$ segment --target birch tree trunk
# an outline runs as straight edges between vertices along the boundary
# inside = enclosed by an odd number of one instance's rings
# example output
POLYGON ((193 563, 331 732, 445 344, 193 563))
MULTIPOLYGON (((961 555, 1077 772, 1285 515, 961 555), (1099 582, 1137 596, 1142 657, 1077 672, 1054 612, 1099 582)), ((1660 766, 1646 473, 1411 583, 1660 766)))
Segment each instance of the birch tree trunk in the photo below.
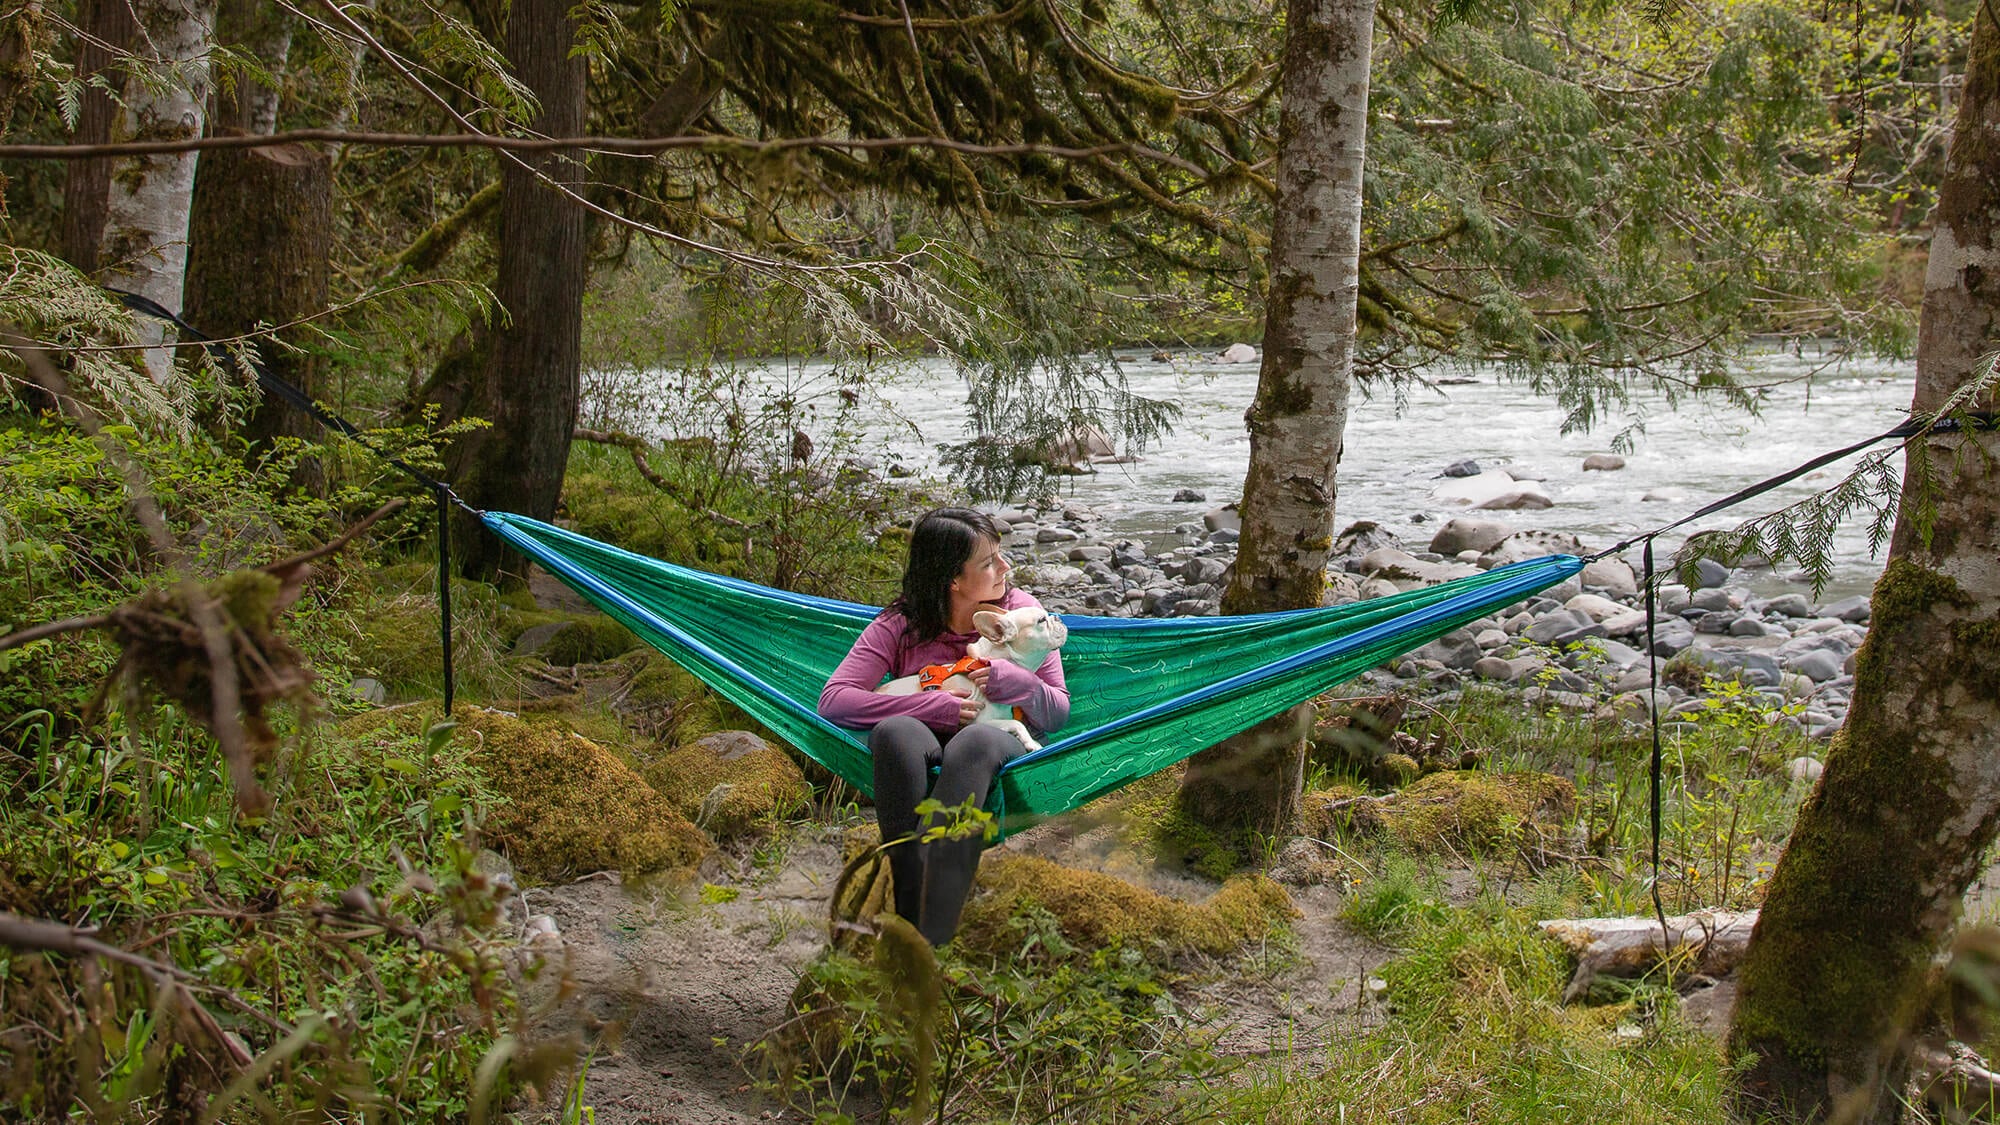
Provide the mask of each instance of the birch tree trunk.
MULTIPOLYGON (((2000 471, 2000 433, 1933 435, 1920 451, 1936 471, 1928 490, 1907 470, 1888 565, 1874 592, 1871 632, 1860 654, 1845 743, 1834 746, 1818 789, 1805 807, 1773 878, 1745 963, 1728 1055, 1754 1059, 1736 1088, 1740 1108, 1759 1119, 1884 1123, 1899 1120, 1910 1030, 1920 1014, 1931 960, 1957 921, 1963 896, 2000 824, 2000 471)), ((1991 5, 1979 5, 1956 127, 1942 185, 1922 308, 1913 410, 1931 412, 1983 372, 1982 358, 2000 344, 2000 24, 1991 5)), ((1969 408, 1994 410, 1991 393, 1969 408)))
MULTIPOLYGON (((1234 614, 1317 607, 1322 596, 1334 517, 1336 473, 1348 406, 1355 341, 1364 157, 1375 0, 1288 0, 1270 289, 1258 391, 1246 416, 1252 447, 1241 507, 1242 531, 1233 580, 1224 597, 1222 611, 1234 614)), ((1216 827, 1284 831, 1296 815, 1311 708, 1302 705, 1192 757, 1180 793, 1181 806, 1198 821, 1216 827)))
MULTIPOLYGON (((190 210, 197 161, 195 152, 119 158, 112 166, 98 262, 103 283, 139 293, 178 313, 182 303, 190 210)), ((123 87, 123 104, 112 118, 111 141, 194 139, 203 133, 210 82, 206 54, 212 40, 215 0, 133 0, 139 27, 129 72, 123 87)), ((156 348, 146 359, 155 380, 165 384, 170 372, 168 352, 156 348)), ((154 333, 155 342, 164 337, 155 321, 141 320, 142 330, 154 333)))

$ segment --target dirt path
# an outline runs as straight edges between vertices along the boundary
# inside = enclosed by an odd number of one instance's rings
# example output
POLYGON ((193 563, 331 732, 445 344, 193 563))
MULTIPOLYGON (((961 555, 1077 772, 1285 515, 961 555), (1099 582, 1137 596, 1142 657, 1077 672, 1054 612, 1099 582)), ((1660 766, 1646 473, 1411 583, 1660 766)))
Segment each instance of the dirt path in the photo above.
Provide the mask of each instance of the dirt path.
MULTIPOLYGON (((526 893, 529 911, 552 916, 561 932, 567 975, 567 988, 557 996, 559 972, 548 972, 536 992, 552 1012, 540 1025, 547 1034, 611 1032, 616 1049, 601 1048, 587 1076, 584 1099, 604 1125, 655 1123, 714 1125, 794 1119, 755 1088, 745 1049, 781 1023, 799 973, 825 946, 824 918, 832 881, 840 868, 840 829, 795 829, 782 849, 766 847, 762 855, 781 857, 759 868, 746 859, 707 874, 709 884, 738 892, 731 901, 704 901, 691 888, 623 883, 609 875, 526 893)), ((1333 1028, 1371 1019, 1361 982, 1388 954, 1339 922, 1337 896, 1330 888, 1293 888, 1302 915, 1289 938, 1224 965, 1194 967, 1177 996, 1191 1016, 1221 1030, 1224 1053, 1314 1063, 1333 1028)), ((1091 833, 1075 836, 1058 824, 1020 835, 1001 846, 1099 870, 1194 900, 1212 893, 1215 885, 1172 872, 1135 870, 1123 853, 1091 833)))

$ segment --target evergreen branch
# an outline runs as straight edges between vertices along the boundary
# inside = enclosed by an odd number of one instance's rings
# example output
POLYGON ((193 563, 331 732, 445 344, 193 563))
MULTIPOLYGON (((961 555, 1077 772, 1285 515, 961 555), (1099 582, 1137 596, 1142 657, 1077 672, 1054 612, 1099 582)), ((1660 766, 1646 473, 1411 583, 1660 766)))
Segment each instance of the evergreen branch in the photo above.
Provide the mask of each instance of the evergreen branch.
POLYGON ((1206 177, 1209 171, 1187 158, 1134 142, 1117 142, 1088 146, 1064 146, 1033 143, 984 144, 926 135, 873 138, 801 137, 764 140, 713 134, 642 138, 599 136, 555 137, 522 137, 473 132, 450 134, 412 134, 300 128, 273 134, 193 137, 177 140, 90 144, 0 144, 0 159, 77 160, 117 156, 156 155, 227 149, 259 148, 288 143, 323 143, 374 147, 486 149, 529 154, 571 149, 618 155, 647 155, 673 151, 694 151, 759 156, 798 150, 874 151, 928 149, 974 156, 1043 156, 1081 161, 1126 154, 1206 177))

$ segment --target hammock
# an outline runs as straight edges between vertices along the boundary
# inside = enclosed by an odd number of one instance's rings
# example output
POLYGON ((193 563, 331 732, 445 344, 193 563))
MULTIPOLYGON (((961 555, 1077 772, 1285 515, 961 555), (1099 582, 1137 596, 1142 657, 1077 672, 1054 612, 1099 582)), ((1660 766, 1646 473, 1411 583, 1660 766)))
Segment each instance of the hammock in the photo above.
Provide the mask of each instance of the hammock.
MULTIPOLYGON (((1243 616, 1136 619, 1065 615, 1064 668, 1072 702, 1070 722, 1040 748, 1005 764, 989 802, 1004 835, 1071 809, 1168 766, 1365 671, 1576 574, 1584 564, 1574 556, 1552 556, 1505 566, 1444 584, 1338 607, 1243 616)), ((812 759, 872 796, 872 768, 863 733, 836 727, 815 713, 821 688, 878 608, 777 590, 640 556, 523 516, 487 511, 485 525, 812 759)))

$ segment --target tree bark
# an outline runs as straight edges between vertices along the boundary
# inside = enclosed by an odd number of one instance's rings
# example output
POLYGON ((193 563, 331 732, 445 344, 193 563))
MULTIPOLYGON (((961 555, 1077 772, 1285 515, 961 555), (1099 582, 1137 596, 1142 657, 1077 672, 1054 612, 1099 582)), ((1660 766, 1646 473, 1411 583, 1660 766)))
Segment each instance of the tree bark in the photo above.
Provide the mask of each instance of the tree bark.
MULTIPOLYGON (((79 5, 78 22, 85 34, 77 48, 77 77, 84 82, 77 127, 71 140, 79 144, 108 143, 117 106, 111 95, 88 84, 91 77, 101 75, 115 89, 123 83, 113 52, 127 50, 137 29, 128 0, 85 0, 79 5)), ((67 162, 61 247, 63 257, 82 272, 92 274, 98 269, 113 160, 99 157, 67 162)))
MULTIPOLYGON (((197 153, 119 158, 113 165, 98 260, 104 283, 143 295, 174 311, 181 309, 187 250, 187 237, 197 153)), ((202 135, 210 82, 205 56, 212 39, 214 0, 134 0, 133 9, 144 32, 135 36, 135 66, 151 73, 129 75, 123 86, 123 104, 113 117, 110 140, 180 140, 202 135)), ((165 349, 154 349, 146 360, 157 382, 169 379, 170 361, 165 349)), ((141 319, 142 331, 158 342, 166 336, 162 325, 141 319)))
MULTIPOLYGON (((331 163, 325 156, 303 145, 276 145, 265 148, 218 150, 205 156, 197 179, 187 272, 186 320, 212 335, 241 335, 261 323, 275 327, 325 310, 328 299, 333 220, 331 163)), ((267 393, 243 426, 253 454, 266 451, 276 437, 318 438, 319 424, 302 410, 267 393)), ((288 330, 280 338, 306 347, 300 352, 264 343, 258 353, 273 373, 317 398, 320 394, 319 363, 302 331, 288 330)), ((324 476, 316 463, 301 463, 293 483, 316 493, 324 488, 324 476)))
MULTIPOLYGON (((261 0, 223 0, 217 13, 216 40, 240 48, 258 61, 275 82, 283 79, 293 32, 293 18, 284 9, 261 0)), ((245 74, 228 90, 217 90, 210 112, 210 131, 230 129, 259 136, 275 132, 281 99, 279 87, 245 74)))
MULTIPOLYGON (((1963 896, 2000 824, 2000 472, 1995 472, 2000 434, 1932 435, 1909 455, 1913 469, 1926 459, 1935 473, 1930 488, 1907 470, 1888 564, 1874 591, 1871 632, 1860 653, 1845 740, 1830 750, 1821 784, 1804 809, 1772 880, 1742 973, 1729 1057, 1751 1056, 1736 1091, 1740 1109, 1761 1119, 1881 1123, 1899 1120, 1913 1023, 1921 1015, 1932 957, 1957 921, 1963 896)), ((1939 201, 1921 319, 1913 411, 1931 412, 1984 371, 1980 359, 2000 341, 2000 26, 1991 5, 1978 5, 1963 92, 1939 201)), ((1991 394, 1969 408, 1993 410, 1991 394)))
MULTIPOLYGON (((1242 530, 1233 579, 1223 599, 1223 611, 1231 614, 1318 607, 1323 593, 1335 508, 1335 478, 1347 411, 1355 343, 1363 176, 1374 0, 1288 0, 1277 173, 1278 203, 1274 219, 1263 356, 1258 391, 1246 416, 1252 447, 1241 507, 1242 530)), ((1210 827, 1284 831, 1296 816, 1311 712, 1308 704, 1279 715, 1191 758, 1180 793, 1182 808, 1210 827)))
MULTIPOLYGON (((585 214, 575 201, 542 182, 527 167, 510 162, 503 168, 497 297, 508 318, 487 327, 484 365, 468 390, 464 413, 487 418, 493 426, 466 435, 454 445, 447 467, 463 496, 476 507, 502 509, 546 520, 552 518, 559 498, 578 408, 582 294, 586 279, 585 214)), ((567 0, 515 0, 508 15, 507 54, 515 74, 539 100, 540 111, 531 128, 548 137, 581 134, 585 104, 584 61, 569 56, 574 37, 567 0)), ((458 553, 468 578, 525 578, 525 563, 469 518, 458 518, 458 553)), ((572 151, 526 157, 523 162, 559 183, 580 189, 584 172, 582 159, 572 151)))

